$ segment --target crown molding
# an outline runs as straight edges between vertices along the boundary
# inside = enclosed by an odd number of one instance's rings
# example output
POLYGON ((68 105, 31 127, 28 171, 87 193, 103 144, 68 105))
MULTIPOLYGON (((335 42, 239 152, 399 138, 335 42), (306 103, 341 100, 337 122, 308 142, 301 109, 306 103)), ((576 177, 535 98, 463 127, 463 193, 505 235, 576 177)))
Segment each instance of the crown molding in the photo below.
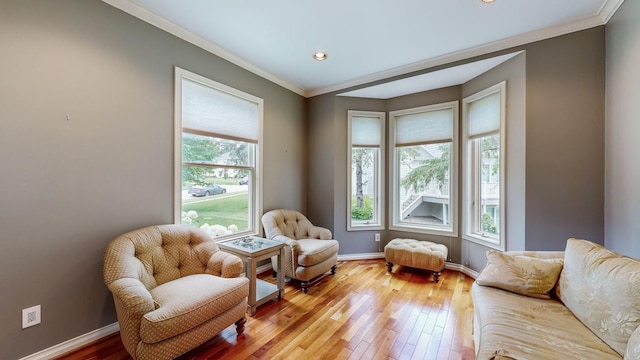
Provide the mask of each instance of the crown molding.
POLYGON ((332 92, 345 90, 378 81, 470 58, 562 35, 606 24, 625 0, 606 0, 597 15, 578 21, 526 33, 455 52, 446 54, 410 64, 382 71, 328 86, 311 89, 304 89, 269 72, 209 41, 147 10, 128 0, 101 0, 104 2, 209 52, 291 91, 307 98, 332 92))
POLYGON ((104 2, 144 21, 177 37, 201 48, 238 66, 302 96, 305 96, 305 90, 294 84, 284 80, 255 65, 248 61, 205 39, 162 17, 139 6, 127 0, 101 0, 104 2))
POLYGON ((607 0, 600 9, 598 14, 602 20, 605 25, 610 20, 624 1, 625 0, 607 0))

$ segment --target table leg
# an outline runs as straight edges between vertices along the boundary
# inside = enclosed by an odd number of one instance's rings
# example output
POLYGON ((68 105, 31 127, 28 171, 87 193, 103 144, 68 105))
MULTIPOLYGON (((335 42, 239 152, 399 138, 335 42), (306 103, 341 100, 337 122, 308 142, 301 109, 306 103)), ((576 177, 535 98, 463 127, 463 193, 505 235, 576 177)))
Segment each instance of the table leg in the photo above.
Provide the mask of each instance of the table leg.
POLYGON ((278 300, 284 299, 284 262, 285 250, 283 246, 280 250, 280 253, 278 257, 278 267, 277 282, 277 286, 279 291, 278 300))
POLYGON ((248 258, 246 264, 246 268, 247 276, 250 282, 249 291, 248 303, 249 307, 249 313, 252 317, 255 313, 255 309, 257 301, 256 296, 257 296, 256 291, 256 268, 255 263, 252 258, 248 258))

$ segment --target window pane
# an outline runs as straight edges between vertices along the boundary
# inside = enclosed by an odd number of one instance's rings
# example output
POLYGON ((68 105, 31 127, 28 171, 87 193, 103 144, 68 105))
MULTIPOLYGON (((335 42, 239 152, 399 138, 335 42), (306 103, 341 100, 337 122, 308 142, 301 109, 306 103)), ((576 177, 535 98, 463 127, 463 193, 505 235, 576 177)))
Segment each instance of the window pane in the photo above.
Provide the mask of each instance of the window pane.
POLYGON ((480 221, 481 227, 479 230, 486 236, 498 236, 500 228, 499 223, 500 183, 500 139, 499 135, 493 135, 480 138, 481 139, 475 140, 480 142, 480 163, 483 170, 483 174, 480 186, 480 221), (486 170, 487 176, 483 176, 486 170))
POLYGON ((213 237, 225 236, 250 230, 250 192, 251 186, 240 185, 243 179, 242 172, 234 168, 205 166, 182 166, 182 223, 204 229, 213 237))
POLYGON ((352 181, 351 188, 352 199, 351 200, 351 224, 355 226, 362 225, 379 224, 378 203, 378 191, 379 185, 377 180, 378 176, 379 156, 380 151, 379 148, 352 148, 352 172, 351 177, 352 181))
POLYGON ((183 133, 182 148, 182 152, 183 162, 192 162, 224 165, 247 166, 252 166, 252 158, 251 154, 255 145, 251 143, 230 140, 206 136, 183 133))
POLYGON ((395 217, 406 223, 451 227, 450 184, 451 142, 432 144, 397 148, 397 152, 399 168, 399 187, 398 191, 399 197, 399 214, 395 217))

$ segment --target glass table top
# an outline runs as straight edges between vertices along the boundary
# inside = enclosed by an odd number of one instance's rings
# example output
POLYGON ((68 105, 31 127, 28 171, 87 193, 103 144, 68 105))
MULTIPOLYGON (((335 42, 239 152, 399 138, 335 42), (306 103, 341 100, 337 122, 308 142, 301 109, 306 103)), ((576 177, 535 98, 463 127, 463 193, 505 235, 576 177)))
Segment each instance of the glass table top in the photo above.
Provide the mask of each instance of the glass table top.
POLYGON ((242 238, 224 241, 220 242, 219 244, 245 251, 252 252, 261 250, 280 245, 283 243, 273 240, 251 236, 247 236, 242 238))

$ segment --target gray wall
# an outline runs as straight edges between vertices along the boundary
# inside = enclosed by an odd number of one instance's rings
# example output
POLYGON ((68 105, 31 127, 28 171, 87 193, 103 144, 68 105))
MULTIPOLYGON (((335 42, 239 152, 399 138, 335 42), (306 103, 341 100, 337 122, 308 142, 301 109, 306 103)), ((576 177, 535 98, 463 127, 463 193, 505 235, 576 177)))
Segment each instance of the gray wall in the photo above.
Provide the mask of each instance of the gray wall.
POLYGON ((14 359, 28 355, 115 322, 116 318, 112 299, 102 280, 102 256, 107 243, 119 234, 140 227, 173 221, 173 79, 175 65, 263 98, 265 106, 264 177, 264 208, 287 207, 306 208, 306 99, 124 13, 98 0, 3 0, 0 4, 0 163, 2 173, 0 187, 0 285, 3 305, 0 309, 0 359, 14 359), (21 309, 42 304, 42 324, 21 330, 21 309))
POLYGON ((608 248, 640 259, 640 242, 638 238, 640 231, 640 163, 638 158, 640 151, 639 143, 640 135, 640 72, 637 67, 640 62, 640 1, 625 1, 606 27, 607 73, 606 85, 605 188, 605 243, 608 248))
POLYGON ((527 78, 526 181, 526 250, 563 250, 569 237, 582 238, 604 244, 604 105, 605 73, 605 27, 598 27, 527 45, 527 78))

